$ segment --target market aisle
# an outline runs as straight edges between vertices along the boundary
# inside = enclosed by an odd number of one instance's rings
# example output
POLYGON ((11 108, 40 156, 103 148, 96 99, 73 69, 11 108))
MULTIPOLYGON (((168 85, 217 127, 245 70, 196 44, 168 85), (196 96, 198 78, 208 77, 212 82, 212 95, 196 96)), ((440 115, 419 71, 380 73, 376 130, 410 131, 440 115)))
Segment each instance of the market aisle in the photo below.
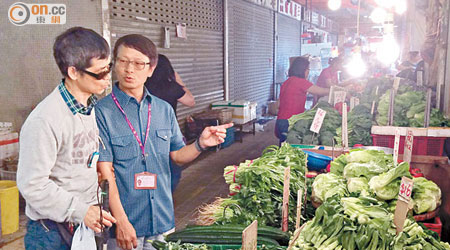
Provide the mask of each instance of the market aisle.
POLYGON ((212 202, 217 197, 225 197, 228 193, 228 188, 223 177, 223 170, 225 166, 234 165, 249 159, 253 159, 259 157, 264 149, 270 145, 278 145, 278 139, 274 136, 274 132, 275 121, 273 120, 265 124, 263 132, 256 132, 255 137, 251 134, 244 134, 243 143, 237 141, 229 147, 216 152, 211 152, 203 155, 183 170, 182 178, 174 194, 176 226, 177 228, 184 228, 186 224, 190 223, 196 210, 201 204, 212 202))

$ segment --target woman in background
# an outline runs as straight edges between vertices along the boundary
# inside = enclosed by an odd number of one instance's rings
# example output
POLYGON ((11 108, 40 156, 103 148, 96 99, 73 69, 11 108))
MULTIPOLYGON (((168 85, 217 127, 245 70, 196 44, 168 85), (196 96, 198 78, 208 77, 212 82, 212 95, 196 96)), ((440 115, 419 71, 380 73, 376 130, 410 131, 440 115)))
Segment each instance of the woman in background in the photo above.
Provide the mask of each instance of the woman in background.
POLYGON ((290 67, 288 74, 289 78, 282 84, 280 92, 280 103, 278 115, 275 128, 275 135, 280 139, 280 143, 286 140, 289 125, 288 120, 292 115, 296 115, 304 112, 305 110, 306 94, 309 93, 321 96, 329 94, 329 88, 324 88, 314 85, 307 80, 309 73, 309 60, 304 57, 297 57, 290 67))

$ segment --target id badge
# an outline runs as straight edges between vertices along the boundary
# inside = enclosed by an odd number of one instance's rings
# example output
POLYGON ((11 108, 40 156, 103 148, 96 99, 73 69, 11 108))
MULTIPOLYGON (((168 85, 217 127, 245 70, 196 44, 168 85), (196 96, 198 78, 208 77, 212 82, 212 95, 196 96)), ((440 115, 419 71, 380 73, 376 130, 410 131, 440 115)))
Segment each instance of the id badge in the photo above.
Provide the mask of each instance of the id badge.
POLYGON ((89 157, 88 162, 88 167, 91 168, 96 168, 99 157, 99 152, 95 152, 89 157))
POLYGON ((157 185, 157 176, 158 175, 147 172, 145 172, 141 173, 135 174, 135 189, 156 189, 157 185))

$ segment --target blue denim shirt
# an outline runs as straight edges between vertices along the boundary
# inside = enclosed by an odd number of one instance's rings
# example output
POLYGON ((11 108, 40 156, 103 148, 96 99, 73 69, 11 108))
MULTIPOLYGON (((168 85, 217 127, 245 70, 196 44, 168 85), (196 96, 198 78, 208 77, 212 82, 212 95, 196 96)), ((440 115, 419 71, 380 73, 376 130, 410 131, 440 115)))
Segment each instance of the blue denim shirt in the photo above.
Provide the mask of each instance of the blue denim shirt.
POLYGON ((185 146, 173 109, 168 103, 152 95, 144 87, 144 95, 140 104, 134 97, 129 96, 114 85, 112 90, 143 143, 144 142, 148 116, 148 103, 151 102, 151 122, 148 139, 145 145, 146 161, 143 160, 142 153, 138 143, 124 117, 110 95, 102 99, 95 107, 100 136, 104 143, 105 149, 100 145, 100 156, 99 161, 112 162, 114 167, 117 186, 119 191, 120 200, 129 220, 134 227, 138 237, 158 235, 171 229, 175 226, 174 219, 174 211, 171 190, 171 175, 169 161, 169 153, 180 149, 185 146), (134 188, 134 178, 136 173, 148 172, 157 174, 157 188, 153 190, 138 190, 134 188))

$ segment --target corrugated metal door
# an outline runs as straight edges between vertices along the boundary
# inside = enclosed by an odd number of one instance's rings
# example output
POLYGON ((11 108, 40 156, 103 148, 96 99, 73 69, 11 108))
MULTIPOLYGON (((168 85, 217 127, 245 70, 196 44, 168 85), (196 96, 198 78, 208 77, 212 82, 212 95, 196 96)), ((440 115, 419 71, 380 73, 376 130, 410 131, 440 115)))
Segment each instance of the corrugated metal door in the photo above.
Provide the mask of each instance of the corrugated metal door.
POLYGON ((276 73, 275 82, 280 83, 284 82, 287 78, 287 74, 289 69, 289 57, 300 56, 301 42, 301 21, 287 16, 282 14, 277 14, 277 37, 276 66, 276 73))
POLYGON ((241 0, 229 0, 228 8, 229 24, 229 78, 230 100, 247 100, 257 102, 259 107, 263 106, 272 97, 273 77, 273 57, 274 41, 273 37, 274 23, 273 25, 274 14, 273 10, 248 2, 241 0))
POLYGON ((152 40, 158 48, 159 52, 168 56, 174 67, 195 97, 196 105, 193 109, 182 105, 178 105, 178 116, 180 127, 183 127, 186 115, 208 109, 210 103, 224 99, 223 82, 223 0, 109 0, 110 11, 111 39, 112 45, 121 36, 134 33, 141 34, 152 40), (177 38, 175 34, 175 27, 176 23, 186 23, 187 39, 177 38), (170 48, 164 48, 164 27, 170 27, 170 48))

